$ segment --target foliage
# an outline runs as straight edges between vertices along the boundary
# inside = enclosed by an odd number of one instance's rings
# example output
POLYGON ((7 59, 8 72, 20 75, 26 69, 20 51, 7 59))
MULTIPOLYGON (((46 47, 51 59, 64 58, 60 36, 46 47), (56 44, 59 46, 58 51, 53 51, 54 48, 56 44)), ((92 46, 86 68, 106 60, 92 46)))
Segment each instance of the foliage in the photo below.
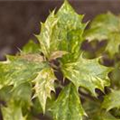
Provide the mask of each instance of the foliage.
POLYGON ((111 13, 103 14, 98 16, 90 23, 90 27, 86 30, 85 29, 87 24, 83 23, 82 24, 83 16, 76 13, 69 3, 65 1, 60 9, 56 12, 55 11, 51 12, 47 19, 45 23, 41 23, 41 31, 39 35, 35 35, 39 42, 37 45, 34 41, 29 41, 23 48, 20 53, 14 56, 6 56, 7 61, 0 62, 0 91, 1 109, 3 117, 3 120, 33 120, 44 119, 38 116, 42 114, 50 119, 57 120, 120 120, 120 101, 119 103, 120 95, 120 89, 119 74, 120 70, 119 57, 116 55, 119 55, 120 33, 120 18, 116 16, 111 13), (94 40, 99 42, 107 40, 107 44, 103 50, 101 50, 102 46, 100 48, 100 54, 90 59, 91 53, 88 51, 82 48, 87 39, 90 46, 94 40), (111 58, 114 62, 114 64, 110 66, 106 66, 105 55, 111 60, 111 58), (88 56, 84 55, 87 53, 88 56))

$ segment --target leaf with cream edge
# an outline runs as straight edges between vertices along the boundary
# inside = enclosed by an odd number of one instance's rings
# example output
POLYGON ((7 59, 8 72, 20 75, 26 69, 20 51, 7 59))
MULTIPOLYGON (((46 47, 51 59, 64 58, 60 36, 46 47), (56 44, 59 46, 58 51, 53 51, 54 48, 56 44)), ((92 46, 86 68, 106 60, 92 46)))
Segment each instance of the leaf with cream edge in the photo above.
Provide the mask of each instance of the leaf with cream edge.
POLYGON ((58 42, 57 38, 58 36, 59 35, 55 34, 55 28, 58 20, 59 19, 55 16, 54 11, 51 13, 50 14, 45 22, 46 23, 41 23, 41 32, 38 36, 37 34, 36 36, 40 43, 41 52, 45 55, 45 57, 49 58, 53 51, 56 51, 58 47, 57 48, 58 42))
POLYGON ((54 75, 54 70, 53 72, 52 68, 48 67, 49 68, 45 68, 39 72, 37 77, 35 78, 33 82, 35 83, 34 90, 35 88, 35 93, 34 97, 38 97, 39 100, 42 107, 44 114, 45 112, 47 98, 51 98, 51 91, 55 91, 54 86, 54 82, 56 79, 54 75))
POLYGON ((56 120, 82 120, 82 116, 85 115, 86 115, 83 109, 80 101, 78 92, 76 88, 73 84, 70 84, 68 85, 62 90, 57 99, 53 105, 53 106, 51 110, 53 114, 53 119, 56 120))
POLYGON ((112 57, 114 54, 119 52, 120 40, 120 17, 118 16, 113 15, 112 13, 108 12, 107 14, 103 14, 99 15, 94 19, 93 20, 90 25, 90 28, 85 31, 85 38, 90 41, 95 40, 100 40, 98 41, 107 40, 108 42, 106 48, 107 49, 105 50, 109 52, 112 57), (114 43, 114 47, 113 45, 114 43))
POLYGON ((105 86, 109 86, 110 84, 109 77, 108 79, 108 74, 111 70, 112 69, 101 65, 99 62, 99 58, 93 59, 88 59, 82 58, 82 54, 77 61, 72 63, 66 63, 62 64, 62 69, 64 76, 72 82, 73 82, 77 89, 79 88, 77 87, 83 87, 90 91, 94 96, 96 96, 95 89, 97 88, 103 91, 105 86))
POLYGON ((83 15, 78 15, 67 1, 65 1, 61 8, 58 10, 57 14, 54 14, 54 11, 50 14, 46 21, 46 22, 41 24, 41 33, 38 35, 36 35, 41 45, 41 48, 44 55, 48 58, 50 58, 53 53, 54 55, 54 52, 58 52, 58 50, 61 54, 62 50, 64 55, 64 52, 69 52, 72 54, 72 58, 77 57, 78 57, 79 53, 80 45, 83 40, 82 35, 84 30, 86 26, 87 25, 82 23, 83 15))
POLYGON ((118 90, 112 90, 111 93, 110 93, 107 95, 105 95, 104 100, 102 104, 102 108, 106 109, 108 111, 114 108, 120 108, 120 90, 116 91, 118 90))
MULTIPOLYGON (((7 61, 3 62, 0 62, 0 96, 4 98, 8 95, 8 99, 1 99, 6 101, 6 106, 1 108, 3 115, 4 120, 21 120, 32 119, 32 116, 36 111, 36 106, 41 114, 41 107, 45 115, 46 112, 46 108, 51 110, 54 120, 84 120, 84 115, 86 115, 82 106, 80 98, 84 99, 83 106, 86 101, 86 98, 81 98, 85 95, 81 95, 77 92, 79 87, 83 87, 90 91, 92 95, 96 96, 95 89, 97 88, 104 91, 104 87, 110 85, 108 74, 111 70, 111 68, 103 67, 99 62, 99 58, 94 59, 90 60, 88 59, 82 58, 82 51, 80 50, 81 44, 83 41, 83 35, 86 24, 82 23, 83 16, 76 13, 69 3, 65 0, 65 2, 56 14, 55 11, 51 12, 46 21, 46 22, 41 24, 42 28, 40 34, 36 36, 38 39, 40 44, 34 44, 34 42, 30 42, 24 47, 22 52, 14 57, 8 57, 7 61), (62 89, 56 101, 47 98, 51 98, 51 92, 55 91, 54 82, 56 79, 54 72, 62 71, 63 74, 63 78, 66 78, 70 81, 68 85, 61 85, 61 81, 57 82, 61 86, 57 85, 55 87, 59 87, 62 89), (23 116, 28 112, 28 117, 23 116), (55 71, 51 68, 55 65, 55 71), (57 62, 60 63, 57 67, 57 62), (9 102, 13 100, 13 103, 9 102), (32 100, 35 96, 36 98, 32 100), (39 104, 39 109, 37 106, 39 104), (5 91, 9 91, 8 93, 5 91)), ((114 44, 114 40, 117 45, 115 47, 115 52, 118 52, 119 42, 119 22, 118 17, 116 17, 110 13, 106 15, 101 16, 101 17, 96 19, 97 22, 94 21, 92 26, 88 34, 87 35, 94 33, 91 39, 89 35, 89 41, 95 38, 99 40, 103 39, 109 39, 111 40, 105 49, 108 51, 112 51, 111 54, 114 54, 113 48, 110 44, 114 44)), ((96 114, 93 115, 91 120, 102 120, 116 120, 114 116, 109 112, 102 111, 95 111, 96 114)), ((115 107, 116 109, 115 101, 108 101, 106 96, 103 104, 104 108, 110 110, 115 107), (108 105, 104 105, 107 100, 109 103, 108 105), (109 106, 112 105, 112 108, 109 106)), ((118 100, 116 97, 116 101, 118 104, 118 100)), ((89 113, 86 109, 84 106, 86 112, 89 113)), ((53 95, 57 95, 57 91, 56 93, 53 95)), ((111 95, 109 95, 115 97, 117 96, 111 95)), ((90 96, 93 100, 95 99, 90 96)))
POLYGON ((64 3, 58 11, 56 15, 58 18, 59 19, 57 24, 56 31, 59 31, 59 49, 65 51, 66 51, 71 54, 66 57, 68 57, 72 60, 76 60, 78 57, 80 53, 80 44, 82 43, 83 39, 82 35, 83 35, 84 30, 86 26, 86 24, 82 23, 83 15, 80 15, 75 12, 75 11, 67 1, 68 0, 65 0, 64 3))

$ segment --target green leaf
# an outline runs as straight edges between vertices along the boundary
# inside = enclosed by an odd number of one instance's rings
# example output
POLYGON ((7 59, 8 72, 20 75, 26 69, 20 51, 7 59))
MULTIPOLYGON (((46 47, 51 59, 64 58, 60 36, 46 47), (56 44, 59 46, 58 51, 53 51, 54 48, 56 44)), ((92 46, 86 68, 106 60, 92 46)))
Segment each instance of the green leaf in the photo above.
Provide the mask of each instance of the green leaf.
POLYGON ((119 51, 120 39, 120 34, 119 36, 120 28, 120 18, 117 16, 116 16, 109 12, 110 13, 98 15, 95 19, 94 18, 90 25, 90 27, 87 31, 86 29, 85 36, 85 38, 89 40, 89 41, 94 40, 99 40, 99 41, 107 39, 108 41, 107 47, 106 48, 106 52, 107 50, 110 54, 112 56, 119 51))
POLYGON ((45 68, 38 73, 38 75, 33 82, 35 83, 34 90, 35 88, 35 95, 34 95, 36 98, 37 96, 40 102, 44 113, 45 113, 46 103, 48 97, 51 98, 51 91, 55 91, 54 86, 54 80, 56 79, 54 75, 54 73, 52 69, 48 67, 49 68, 45 68))
POLYGON ((102 104, 102 108, 104 108, 108 111, 114 108, 120 108, 120 91, 118 90, 119 91, 115 90, 112 90, 112 92, 110 94, 106 95, 102 104))
POLYGON ((26 116, 25 118, 22 114, 21 106, 20 108, 19 106, 12 103, 8 103, 10 104, 6 107, 1 106, 3 107, 1 107, 2 111, 3 117, 4 120, 26 120, 26 116))
POLYGON ((29 40, 29 42, 23 47, 21 52, 25 54, 32 53, 39 53, 40 52, 40 48, 39 44, 36 44, 33 40, 29 40))
POLYGON ((41 24, 41 34, 39 35, 37 35, 37 37, 40 42, 42 51, 44 55, 48 58, 50 58, 53 53, 53 52, 60 51, 70 52, 75 58, 77 58, 79 54, 80 45, 83 40, 82 36, 83 34, 83 32, 86 26, 87 25, 82 23, 83 15, 78 15, 73 9, 67 1, 64 2, 64 3, 57 13, 58 14, 54 14, 54 11, 50 14, 45 23, 41 24), (76 52, 76 56, 75 54, 76 52))
POLYGON ((95 90, 97 88, 103 91, 105 86, 109 86, 110 84, 110 82, 108 76, 109 71, 110 73, 111 68, 108 68, 104 66, 100 65, 98 57, 97 59, 88 60, 90 59, 81 58, 83 57, 81 55, 79 59, 78 60, 78 61, 71 63, 67 63, 62 65, 62 70, 64 74, 64 76, 72 82, 73 82, 76 87, 78 88, 80 86, 85 88, 90 91, 93 95, 96 95, 95 90))
POLYGON ((53 117, 54 120, 82 120, 82 116, 86 114, 85 113, 81 105, 81 103, 79 98, 79 94, 78 94, 77 90, 73 84, 69 84, 69 85, 65 87, 59 95, 57 99, 53 105, 52 109, 53 117))
POLYGON ((85 28, 86 26, 87 25, 82 23, 83 15, 78 15, 67 1, 64 2, 64 3, 57 13, 58 14, 56 14, 59 20, 58 21, 58 25, 57 23, 58 27, 57 28, 56 27, 57 31, 59 31, 59 49, 65 51, 66 51, 72 54, 73 60, 75 56, 75 60, 79 55, 80 45, 83 40, 82 36, 85 28))

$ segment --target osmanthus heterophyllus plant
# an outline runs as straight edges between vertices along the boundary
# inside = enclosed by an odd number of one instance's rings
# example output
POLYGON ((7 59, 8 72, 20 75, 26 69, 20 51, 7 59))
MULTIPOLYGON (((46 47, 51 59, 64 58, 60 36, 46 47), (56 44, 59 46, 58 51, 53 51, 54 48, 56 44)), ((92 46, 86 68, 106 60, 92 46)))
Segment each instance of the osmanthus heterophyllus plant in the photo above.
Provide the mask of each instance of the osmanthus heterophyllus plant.
MULTIPOLYGON (((20 53, 15 56, 7 56, 7 60, 3 62, 0 62, 0 100, 2 101, 1 108, 2 114, 4 120, 35 120, 39 119, 36 114, 42 113, 50 119, 57 120, 119 120, 118 115, 115 115, 115 111, 120 109, 113 109, 120 106, 120 102, 119 101, 120 95, 119 91, 115 91, 111 90, 110 94, 106 95, 105 94, 104 88, 110 86, 110 81, 108 75, 113 68, 104 66, 100 62, 101 56, 97 57, 93 59, 88 59, 84 57, 84 52, 81 48, 84 38, 88 39, 88 33, 84 32, 87 24, 82 23, 83 15, 78 15, 66 0, 60 9, 55 13, 55 11, 51 12, 47 19, 45 23, 41 23, 41 30, 40 34, 36 36, 40 44, 37 44, 31 41, 25 46, 23 48, 20 53), (103 93, 104 98, 99 98, 99 93, 103 93), (113 111, 111 113, 111 108, 113 111), (96 93, 96 89, 98 90, 96 93)), ((107 51, 110 45, 108 45, 107 51)), ((106 29, 109 25, 105 27, 106 29)))

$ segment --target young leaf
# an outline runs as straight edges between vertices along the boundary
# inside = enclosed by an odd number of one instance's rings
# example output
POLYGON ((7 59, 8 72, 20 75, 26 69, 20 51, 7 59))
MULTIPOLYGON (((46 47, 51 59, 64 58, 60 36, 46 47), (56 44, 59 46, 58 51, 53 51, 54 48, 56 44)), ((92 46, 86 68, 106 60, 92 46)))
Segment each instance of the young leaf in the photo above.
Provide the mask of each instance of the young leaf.
POLYGON ((82 116, 86 114, 85 113, 81 105, 78 92, 77 91, 77 90, 73 84, 69 84, 69 85, 65 87, 59 95, 57 99, 53 105, 52 109, 53 117, 54 120, 82 120, 82 116))
POLYGON ((34 90, 35 88, 35 95, 34 95, 36 98, 37 96, 40 102, 44 113, 45 113, 46 102, 48 97, 51 98, 51 91, 55 91, 54 86, 54 80, 57 78, 55 78, 53 70, 50 68, 45 68, 39 72, 37 77, 35 78, 33 82, 35 83, 34 90))
POLYGON ((102 104, 102 108, 104 108, 108 111, 114 108, 120 108, 120 91, 118 90, 119 91, 115 90, 112 90, 112 92, 110 94, 106 95, 102 104))
POLYGON ((52 52, 56 50, 57 50, 58 38, 56 37, 58 37, 56 33, 55 35, 55 29, 58 19, 55 15, 54 12, 54 10, 48 17, 46 21, 46 22, 41 24, 41 33, 38 35, 35 36, 39 39, 37 40, 39 40, 42 53, 48 58, 49 58, 52 52))
POLYGON ((85 88, 90 91, 93 95, 96 95, 95 90, 97 88, 103 91, 105 86, 109 86, 110 84, 108 76, 108 72, 109 73, 111 69, 104 66, 100 65, 98 57, 97 59, 94 59, 90 60, 82 58, 82 57, 81 55, 77 62, 71 63, 69 63, 63 64, 62 69, 63 72, 65 77, 69 79, 70 81, 74 83, 74 85, 78 88, 80 86, 85 88))

